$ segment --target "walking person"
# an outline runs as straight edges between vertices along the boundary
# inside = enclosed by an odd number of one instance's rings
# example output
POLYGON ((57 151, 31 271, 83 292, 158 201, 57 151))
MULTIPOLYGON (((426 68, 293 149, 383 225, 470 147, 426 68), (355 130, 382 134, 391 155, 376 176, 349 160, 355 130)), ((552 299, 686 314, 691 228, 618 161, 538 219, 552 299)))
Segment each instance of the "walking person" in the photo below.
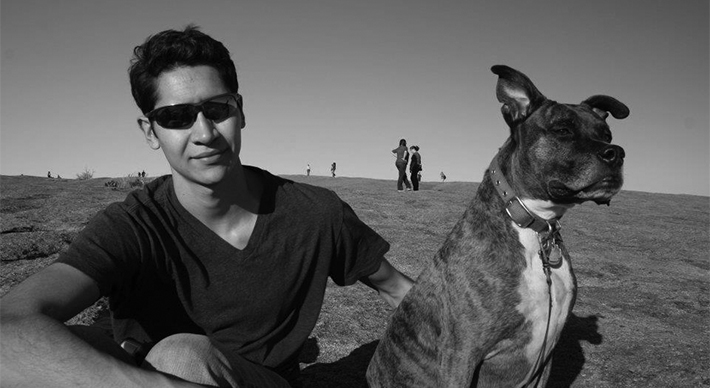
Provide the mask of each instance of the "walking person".
POLYGON ((331 165, 331 173, 333 178, 336 177, 336 163, 334 160, 333 163, 331 165))
POLYGON ((310 176, 311 169, 310 164, 307 164, 306 170, 307 176, 310 176))
POLYGON ((398 171, 397 190, 401 192, 403 189, 403 183, 405 187, 406 185, 407 190, 411 190, 411 186, 407 178, 406 173, 406 169, 409 159, 409 153, 407 149, 406 139, 401 139, 398 147, 392 150, 393 155, 396 159, 395 165, 398 171))
POLYGON ((413 187, 413 191, 419 191, 420 172, 422 169, 421 157, 419 153, 419 146, 414 145, 410 147, 411 152, 410 171, 411 182, 413 187))

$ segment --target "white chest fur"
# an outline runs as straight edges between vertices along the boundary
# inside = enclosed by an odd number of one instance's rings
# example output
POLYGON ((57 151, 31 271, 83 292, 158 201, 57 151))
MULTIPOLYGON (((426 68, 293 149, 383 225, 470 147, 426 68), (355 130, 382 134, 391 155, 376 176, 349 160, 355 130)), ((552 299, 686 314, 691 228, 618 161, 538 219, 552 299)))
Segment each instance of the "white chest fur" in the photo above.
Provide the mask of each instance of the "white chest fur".
MULTIPOLYGON (((532 327, 532 337, 525 349, 525 355, 533 366, 539 357, 544 344, 546 358, 554 348, 565 323, 570 307, 573 302, 575 293, 575 283, 568 257, 564 260, 559 268, 551 268, 551 286, 548 285, 542 261, 539 255, 540 246, 536 232, 530 229, 520 228, 514 224, 514 228, 518 231, 520 241, 525 249, 526 268, 521 275, 521 280, 518 292, 521 298, 521 303, 516 307, 519 312, 525 316, 526 320, 532 327), (550 297, 552 301, 552 308, 549 307, 550 297)), ((531 369, 529 377, 535 371, 531 369)))

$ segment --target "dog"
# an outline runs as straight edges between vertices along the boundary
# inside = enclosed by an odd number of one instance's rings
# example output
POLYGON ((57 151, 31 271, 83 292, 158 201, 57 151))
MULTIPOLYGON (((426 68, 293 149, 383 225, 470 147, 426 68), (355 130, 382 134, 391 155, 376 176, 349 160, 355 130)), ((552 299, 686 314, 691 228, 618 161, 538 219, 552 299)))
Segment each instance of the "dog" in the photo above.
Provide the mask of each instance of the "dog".
POLYGON ((499 77, 495 91, 511 133, 487 169, 474 198, 433 259, 428 262, 412 288, 395 311, 367 369, 369 387, 544 387, 549 376, 552 354, 576 298, 576 282, 569 255, 562 241, 559 219, 574 205, 587 201, 606 204, 620 191, 623 181, 622 167, 625 155, 623 148, 613 143, 606 119, 610 113, 616 120, 629 116, 629 108, 611 96, 595 95, 577 105, 560 103, 547 99, 525 74, 506 66, 496 65, 490 70, 499 77))

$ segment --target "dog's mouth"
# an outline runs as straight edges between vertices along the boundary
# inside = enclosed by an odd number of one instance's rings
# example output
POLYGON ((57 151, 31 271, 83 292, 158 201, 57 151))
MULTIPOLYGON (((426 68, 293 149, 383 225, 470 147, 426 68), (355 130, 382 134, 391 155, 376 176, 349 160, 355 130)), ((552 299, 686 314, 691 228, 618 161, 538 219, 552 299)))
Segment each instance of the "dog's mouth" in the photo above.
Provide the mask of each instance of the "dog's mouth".
POLYGON ((548 193, 553 201, 561 203, 581 203, 587 201, 593 201, 598 204, 608 204, 613 196, 619 192, 623 182, 622 176, 608 176, 591 184, 578 189, 571 187, 559 180, 552 180, 548 182, 548 193))

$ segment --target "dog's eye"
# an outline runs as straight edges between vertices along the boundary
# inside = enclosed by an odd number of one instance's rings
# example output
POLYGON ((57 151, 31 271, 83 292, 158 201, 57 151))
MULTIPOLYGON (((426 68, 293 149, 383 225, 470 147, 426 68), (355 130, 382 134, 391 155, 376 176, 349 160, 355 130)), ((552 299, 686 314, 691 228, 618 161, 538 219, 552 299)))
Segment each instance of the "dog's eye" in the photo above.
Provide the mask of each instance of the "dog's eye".
POLYGON ((571 129, 570 129, 566 127, 555 127, 551 129, 552 133, 553 133, 558 136, 570 136, 573 134, 571 129))

